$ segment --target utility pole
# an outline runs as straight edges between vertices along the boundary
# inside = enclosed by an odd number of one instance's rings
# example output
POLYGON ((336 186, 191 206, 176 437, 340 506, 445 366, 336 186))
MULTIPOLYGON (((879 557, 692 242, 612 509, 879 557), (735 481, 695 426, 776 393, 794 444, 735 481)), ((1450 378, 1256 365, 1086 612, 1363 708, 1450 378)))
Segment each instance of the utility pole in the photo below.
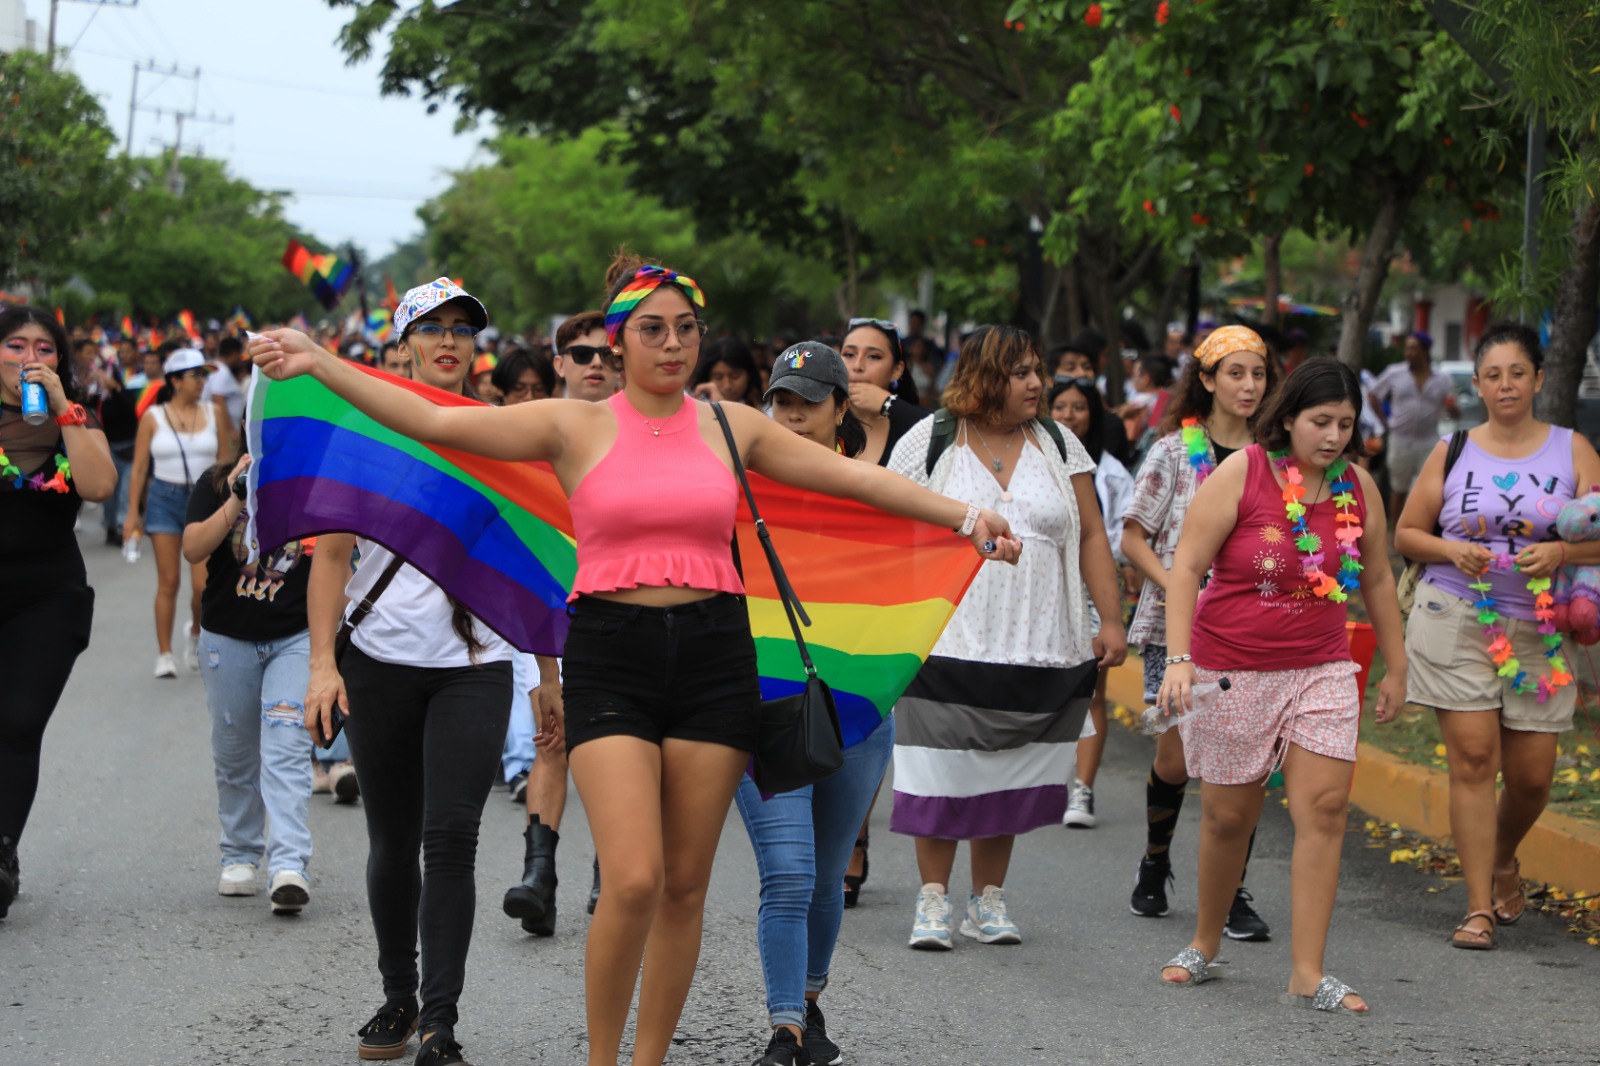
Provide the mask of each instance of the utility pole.
MULTIPOLYGON (((50 0, 50 10, 48 24, 46 55, 53 69, 57 21, 57 10, 61 0, 50 0)), ((107 6, 126 7, 136 7, 139 0, 74 0, 74 2, 93 4, 103 7, 107 6)))
POLYGON ((139 107, 137 91, 140 73, 158 74, 169 77, 175 77, 197 81, 200 75, 199 67, 186 71, 173 64, 163 68, 152 59, 148 64, 135 63, 133 70, 133 78, 131 91, 127 134, 124 147, 124 159, 129 155, 133 138, 135 114, 138 110, 150 111, 158 115, 162 113, 159 109, 139 107))
POLYGON ((231 126, 234 121, 234 116, 200 115, 191 110, 173 112, 176 123, 176 137, 173 149, 168 178, 168 186, 174 195, 182 196, 183 188, 182 176, 179 169, 182 147, 183 126, 185 121, 191 121, 231 126))

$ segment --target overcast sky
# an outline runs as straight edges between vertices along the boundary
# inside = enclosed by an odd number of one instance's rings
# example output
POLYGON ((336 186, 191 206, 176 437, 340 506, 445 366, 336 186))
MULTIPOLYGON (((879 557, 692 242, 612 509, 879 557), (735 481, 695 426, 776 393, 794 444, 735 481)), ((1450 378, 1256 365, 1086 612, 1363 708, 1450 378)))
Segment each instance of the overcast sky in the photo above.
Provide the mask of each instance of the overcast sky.
MULTIPOLYGON (((226 161, 231 172, 261 188, 292 192, 285 211, 292 220, 328 242, 354 241, 376 258, 421 230, 415 208, 448 184, 448 171, 466 166, 486 130, 453 133, 453 109, 430 116, 417 98, 379 96, 377 59, 350 68, 335 41, 346 15, 319 0, 139 0, 134 8, 62 0, 58 8, 57 45, 72 48, 69 65, 101 100, 119 142, 126 137, 134 61, 201 70, 199 81, 139 74, 139 106, 167 110, 161 117, 142 109, 135 116, 132 149, 146 155, 174 142, 173 109, 234 118, 231 126, 184 122, 183 149, 226 161)), ((41 46, 49 14, 48 0, 24 0, 28 16, 38 22, 41 46)))

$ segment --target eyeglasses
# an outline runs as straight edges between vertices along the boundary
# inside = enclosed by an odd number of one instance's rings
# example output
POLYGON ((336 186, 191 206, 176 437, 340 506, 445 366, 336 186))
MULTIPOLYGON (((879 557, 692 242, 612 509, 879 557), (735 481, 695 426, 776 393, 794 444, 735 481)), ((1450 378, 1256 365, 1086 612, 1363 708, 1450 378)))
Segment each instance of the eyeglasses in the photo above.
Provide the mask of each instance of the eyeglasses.
POLYGON ((601 357, 604 364, 606 362, 605 357, 611 354, 609 349, 602 346, 573 345, 558 354, 571 360, 578 365, 586 366, 597 357, 601 357))
MULTIPOLYGON (((625 328, 638 333, 641 343, 647 348, 658 348, 664 346, 669 327, 661 323, 648 323, 642 326, 625 326, 625 328)), ((685 322, 673 327, 680 345, 686 348, 699 346, 701 340, 709 328, 704 321, 697 320, 693 322, 685 322)))
POLYGON ((174 379, 179 380, 198 377, 203 378, 207 377, 209 372, 204 368, 192 368, 185 370, 176 372, 172 375, 174 379))
POLYGON ((1073 386, 1083 390, 1095 389, 1098 385, 1093 378, 1076 376, 1067 376, 1058 374, 1054 377, 1056 384, 1073 386))
POLYGON ((476 327, 465 325, 446 327, 437 323, 426 322, 416 325, 413 330, 415 334, 433 339, 440 338, 448 332, 461 339, 470 339, 475 338, 479 331, 476 327))
POLYGON ((897 325, 892 321, 874 318, 863 318, 851 318, 847 324, 847 332, 862 326, 870 326, 880 329, 895 340, 899 340, 899 333, 897 325))

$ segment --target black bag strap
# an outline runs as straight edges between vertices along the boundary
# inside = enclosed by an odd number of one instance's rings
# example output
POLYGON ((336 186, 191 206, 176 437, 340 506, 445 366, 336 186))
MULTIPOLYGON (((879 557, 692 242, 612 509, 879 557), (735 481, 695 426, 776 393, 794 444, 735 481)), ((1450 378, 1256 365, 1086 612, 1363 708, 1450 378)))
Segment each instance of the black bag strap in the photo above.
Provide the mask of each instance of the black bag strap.
MULTIPOLYGON (((930 476, 939 458, 953 441, 959 420, 947 410, 942 409, 935 413, 925 465, 925 473, 930 476)), ((1045 434, 1051 438, 1062 460, 1066 461, 1067 447, 1061 429, 1052 419, 1036 419, 1033 424, 1036 428, 1042 426, 1045 434)))
POLYGON ((405 563, 404 559, 396 555, 382 573, 374 585, 343 622, 350 630, 354 630, 373 610, 377 601, 395 577, 398 571, 405 563))
MULTIPOLYGON (((736 440, 720 403, 713 401, 711 407, 721 427, 730 452, 734 471, 744 493, 756 529, 792 630, 806 675, 815 679, 817 672, 800 631, 800 624, 810 626, 811 622, 789 581, 780 561, 768 531, 760 515, 743 466, 736 440)), ((740 566, 736 538, 733 549, 736 566, 740 566)))
MULTIPOLYGON (((1459 459, 1467 439, 1468 431, 1458 429, 1451 435, 1445 458, 1444 472, 1441 482, 1441 493, 1443 489, 1443 482, 1447 480, 1453 468, 1459 459)), ((1434 532, 1434 536, 1442 536, 1442 523, 1436 521, 1434 532)))

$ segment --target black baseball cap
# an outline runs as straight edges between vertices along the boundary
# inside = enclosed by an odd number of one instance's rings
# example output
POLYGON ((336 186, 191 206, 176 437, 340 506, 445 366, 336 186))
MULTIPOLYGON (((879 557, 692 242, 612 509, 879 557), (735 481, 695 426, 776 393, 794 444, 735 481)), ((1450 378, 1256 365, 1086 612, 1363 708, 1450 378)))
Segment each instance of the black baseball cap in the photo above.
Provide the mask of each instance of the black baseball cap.
POLYGON ((774 362, 764 400, 768 400, 774 391, 781 389, 793 392, 810 402, 821 402, 837 389, 848 392, 849 376, 841 355, 830 346, 816 341, 804 341, 785 349, 774 362))

